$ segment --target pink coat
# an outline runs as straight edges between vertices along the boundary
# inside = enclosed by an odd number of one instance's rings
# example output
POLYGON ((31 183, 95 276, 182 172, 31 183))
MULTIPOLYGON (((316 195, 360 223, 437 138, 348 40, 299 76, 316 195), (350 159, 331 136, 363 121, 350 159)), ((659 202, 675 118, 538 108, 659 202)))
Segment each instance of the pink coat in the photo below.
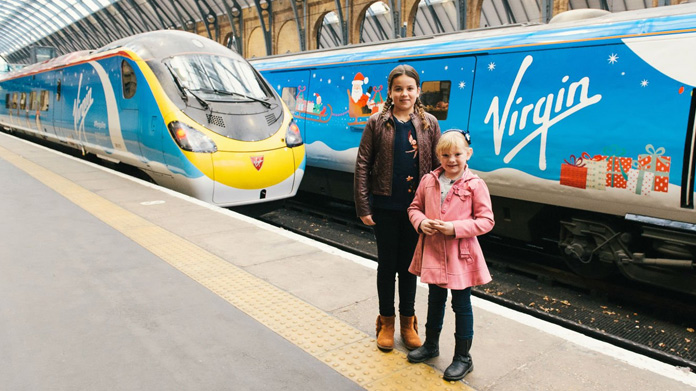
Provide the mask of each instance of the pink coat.
POLYGON ((409 270, 413 274, 420 276, 422 282, 437 285, 444 288, 460 290, 490 282, 492 279, 476 236, 489 232, 494 227, 494 219, 489 192, 485 182, 467 168, 463 176, 455 182, 441 205, 439 176, 443 169, 439 167, 422 178, 414 199, 408 210, 411 223, 421 234, 409 270), (426 218, 443 220, 454 224, 455 236, 446 236, 440 233, 429 236, 419 230, 421 222, 426 218))

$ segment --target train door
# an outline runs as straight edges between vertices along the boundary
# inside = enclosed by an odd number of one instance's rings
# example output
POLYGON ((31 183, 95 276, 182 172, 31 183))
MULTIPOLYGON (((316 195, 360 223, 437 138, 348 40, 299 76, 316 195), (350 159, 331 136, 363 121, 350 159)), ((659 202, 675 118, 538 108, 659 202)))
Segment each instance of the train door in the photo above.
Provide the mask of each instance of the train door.
POLYGON ((51 107, 49 107, 49 117, 53 126, 53 129, 58 138, 64 142, 68 142, 68 135, 73 127, 67 128, 67 121, 64 120, 63 115, 65 108, 66 101, 64 97, 63 85, 64 81, 64 73, 62 69, 55 72, 55 82, 52 93, 53 97, 51 107))
POLYGON ((129 122, 136 118, 139 124, 137 136, 139 142, 140 154, 148 167, 155 163, 164 163, 163 144, 163 137, 168 134, 163 122, 159 107, 143 75, 140 70, 136 65, 124 60, 122 63, 122 84, 124 103, 128 109, 129 122))
POLYGON ((408 61, 421 75, 421 92, 420 99, 424 106, 425 110, 437 118, 442 131, 451 128, 468 129, 476 63, 476 57, 472 56, 461 57, 441 58, 432 60, 408 61))
POLYGON ((302 136, 306 144, 306 121, 302 113, 304 109, 304 103, 309 85, 310 73, 307 69, 301 71, 277 71, 265 72, 263 76, 266 78, 270 85, 274 87, 281 97, 294 117, 302 136))
POLYGON ((126 59, 121 59, 118 65, 120 73, 121 88, 115 87, 117 92, 120 88, 120 93, 116 93, 116 99, 118 103, 121 131, 121 135, 127 151, 137 156, 142 156, 140 135, 142 128, 145 124, 141 122, 138 104, 139 104, 136 94, 138 87, 137 77, 135 73, 133 65, 126 59))

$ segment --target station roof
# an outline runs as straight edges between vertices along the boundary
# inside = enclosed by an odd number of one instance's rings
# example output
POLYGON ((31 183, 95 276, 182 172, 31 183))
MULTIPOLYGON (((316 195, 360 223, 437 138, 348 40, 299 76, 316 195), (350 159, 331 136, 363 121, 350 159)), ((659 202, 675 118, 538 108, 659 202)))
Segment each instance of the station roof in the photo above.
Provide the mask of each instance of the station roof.
POLYGON ((111 4, 117 0, 3 0, 0 6, 0 55, 5 55, 21 49, 76 22, 85 18, 111 4))
MULTIPOLYGON (((269 6, 276 2, 272 0, 0 0, 0 57, 11 63, 28 63, 31 56, 29 48, 45 46, 55 48, 54 56, 81 50, 95 49, 119 39, 142 32, 163 29, 191 29, 194 24, 205 19, 218 21, 241 13, 241 8, 269 6)), ((548 23, 551 0, 483 0, 480 28, 519 23, 548 23)), ((421 0, 413 28, 414 35, 428 35, 456 30, 463 22, 458 19, 457 7, 467 0, 421 0)), ((395 30, 389 8, 398 3, 393 0, 375 1, 366 14, 360 38, 360 42, 370 42, 398 38, 398 26, 395 30)), ((569 9, 594 8, 615 12, 653 7, 655 0, 569 0, 569 9)), ((335 12, 326 15, 319 39, 319 47, 330 47, 342 45, 340 21, 335 12)), ((657 6, 670 4, 671 0, 657 0, 657 6)))

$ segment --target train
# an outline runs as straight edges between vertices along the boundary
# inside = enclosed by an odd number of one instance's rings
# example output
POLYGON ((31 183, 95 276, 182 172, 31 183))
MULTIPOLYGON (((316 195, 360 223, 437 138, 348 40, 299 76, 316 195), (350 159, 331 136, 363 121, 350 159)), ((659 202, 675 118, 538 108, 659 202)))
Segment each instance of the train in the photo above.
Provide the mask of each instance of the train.
POLYGON ((583 278, 618 278, 621 274, 644 289, 667 289, 688 297, 696 294, 696 213, 694 206, 696 80, 696 3, 612 13, 595 10, 578 10, 560 14, 546 24, 528 24, 465 31, 254 59, 250 61, 287 103, 295 117, 307 149, 307 165, 301 190, 351 201, 355 159, 363 128, 371 114, 381 111, 387 98, 387 75, 398 64, 409 63, 421 74, 420 98, 426 110, 438 118, 441 129, 457 128, 470 130, 474 152, 469 167, 488 183, 497 224, 490 237, 552 252, 583 278))
POLYGON ((242 56, 207 38, 183 31, 163 30, 143 33, 116 41, 96 50, 71 53, 23 68, 0 79, 0 126, 9 131, 22 133, 45 140, 49 145, 62 146, 107 162, 132 167, 157 184, 223 207, 261 203, 285 199, 296 194, 303 177, 306 161, 305 145, 292 114, 278 94, 242 56))

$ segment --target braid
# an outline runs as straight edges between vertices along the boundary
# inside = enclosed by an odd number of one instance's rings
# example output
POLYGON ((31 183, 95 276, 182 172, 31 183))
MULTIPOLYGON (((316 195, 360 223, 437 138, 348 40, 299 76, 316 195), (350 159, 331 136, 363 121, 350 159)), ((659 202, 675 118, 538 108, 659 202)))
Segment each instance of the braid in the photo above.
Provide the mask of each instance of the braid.
POLYGON ((427 121, 425 113, 424 107, 419 97, 418 96, 415 103, 415 107, 417 110, 418 115, 420 116, 421 120, 424 125, 424 129, 426 130, 430 128, 430 124, 429 121, 427 121))
POLYGON ((384 105, 383 108, 381 115, 382 116, 383 116, 390 110, 393 105, 393 101, 391 97, 389 96, 384 105))
MULTIPOLYGON (((385 117, 386 115, 393 106, 393 101, 392 99, 389 95, 388 98, 385 103, 381 115, 380 113, 380 117, 385 117)), ((391 123, 388 121, 386 121, 386 126, 391 129, 391 123)))

